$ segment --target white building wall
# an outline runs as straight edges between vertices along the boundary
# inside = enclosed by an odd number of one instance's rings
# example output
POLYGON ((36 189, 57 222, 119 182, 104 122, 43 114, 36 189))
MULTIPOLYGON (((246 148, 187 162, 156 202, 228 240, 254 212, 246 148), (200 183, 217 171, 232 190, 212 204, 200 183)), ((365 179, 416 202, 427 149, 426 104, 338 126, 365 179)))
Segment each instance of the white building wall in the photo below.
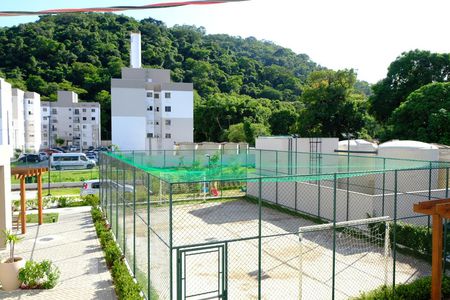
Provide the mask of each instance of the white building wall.
POLYGON ((25 92, 23 101, 24 111, 25 142, 25 148, 32 152, 38 152, 41 146, 41 114, 40 95, 36 93, 30 92, 25 92))
MULTIPOLYGON (((12 92, 11 85, 4 80, 5 79, 0 78, 0 145, 4 145, 11 146, 12 140, 11 136, 12 128, 12 92)), ((13 157, 13 148, 9 146, 5 153, 8 153, 8 157, 13 157)))
MULTIPOLYGON (((11 178, 10 161, 9 154, 12 148, 7 145, 0 145, 0 232, 10 229, 12 225, 11 214, 12 201, 11 200, 11 178)), ((0 233, 0 250, 5 249, 4 235, 0 233)))
POLYGON ((13 109, 12 113, 13 117, 12 124, 12 132, 11 136, 12 140, 12 145, 13 149, 19 149, 24 152, 26 148, 25 143, 25 118, 24 120, 25 115, 24 108, 24 91, 17 89, 12 89, 12 109, 13 109))

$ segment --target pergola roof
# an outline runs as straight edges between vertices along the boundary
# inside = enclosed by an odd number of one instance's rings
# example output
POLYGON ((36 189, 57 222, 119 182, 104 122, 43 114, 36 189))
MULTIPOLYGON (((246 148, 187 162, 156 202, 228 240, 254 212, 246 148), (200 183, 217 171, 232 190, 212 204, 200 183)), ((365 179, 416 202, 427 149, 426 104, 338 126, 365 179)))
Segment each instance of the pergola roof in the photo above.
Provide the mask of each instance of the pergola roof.
POLYGON ((11 175, 16 176, 14 177, 18 179, 35 176, 42 174, 48 171, 48 169, 47 167, 43 168, 36 168, 18 167, 13 167, 15 168, 11 168, 11 175))

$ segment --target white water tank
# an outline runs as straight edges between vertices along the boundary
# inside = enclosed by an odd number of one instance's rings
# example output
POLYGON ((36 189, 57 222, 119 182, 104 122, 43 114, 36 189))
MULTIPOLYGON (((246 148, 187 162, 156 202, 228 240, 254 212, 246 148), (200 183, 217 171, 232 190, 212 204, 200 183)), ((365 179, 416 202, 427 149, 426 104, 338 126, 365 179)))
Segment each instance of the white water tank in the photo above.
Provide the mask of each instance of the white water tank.
POLYGON ((383 157, 389 158, 410 159, 416 160, 437 161, 439 160, 439 149, 434 145, 422 142, 409 140, 392 140, 379 145, 378 150, 378 156, 383 157))
POLYGON ((357 151, 366 152, 373 152, 377 151, 378 147, 377 143, 373 143, 363 139, 352 139, 354 140, 350 140, 350 144, 348 140, 345 140, 339 141, 338 146, 338 150, 343 151, 347 151, 349 147, 351 152, 352 151, 359 152, 357 151))

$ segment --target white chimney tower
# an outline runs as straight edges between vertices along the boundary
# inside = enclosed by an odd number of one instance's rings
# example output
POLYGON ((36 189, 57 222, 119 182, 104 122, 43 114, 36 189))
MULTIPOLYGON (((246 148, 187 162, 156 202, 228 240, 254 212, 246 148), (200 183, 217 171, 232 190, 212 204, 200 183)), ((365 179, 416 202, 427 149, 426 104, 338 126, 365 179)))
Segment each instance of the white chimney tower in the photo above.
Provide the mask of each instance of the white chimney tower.
POLYGON ((130 67, 133 68, 141 68, 141 36, 140 32, 132 32, 131 35, 131 41, 130 62, 130 67))

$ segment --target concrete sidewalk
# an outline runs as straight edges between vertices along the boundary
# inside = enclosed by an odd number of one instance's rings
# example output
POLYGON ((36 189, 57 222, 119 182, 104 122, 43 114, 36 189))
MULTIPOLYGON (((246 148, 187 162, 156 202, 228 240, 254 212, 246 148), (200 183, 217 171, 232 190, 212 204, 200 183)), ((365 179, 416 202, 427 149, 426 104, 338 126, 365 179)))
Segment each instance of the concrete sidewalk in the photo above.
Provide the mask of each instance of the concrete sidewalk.
MULTIPOLYGON (((90 213, 90 207, 48 209, 43 212, 59 212, 59 222, 38 226, 34 224, 27 226, 27 233, 24 240, 16 246, 16 255, 30 260, 40 261, 44 259, 50 259, 60 268, 61 275, 57 286, 51 290, 18 290, 11 292, 4 292, 0 290, 0 299, 106 299, 116 299, 111 277, 106 265, 103 253, 96 235, 90 213)), ((0 251, 0 258, 8 255, 5 251, 0 251)))

